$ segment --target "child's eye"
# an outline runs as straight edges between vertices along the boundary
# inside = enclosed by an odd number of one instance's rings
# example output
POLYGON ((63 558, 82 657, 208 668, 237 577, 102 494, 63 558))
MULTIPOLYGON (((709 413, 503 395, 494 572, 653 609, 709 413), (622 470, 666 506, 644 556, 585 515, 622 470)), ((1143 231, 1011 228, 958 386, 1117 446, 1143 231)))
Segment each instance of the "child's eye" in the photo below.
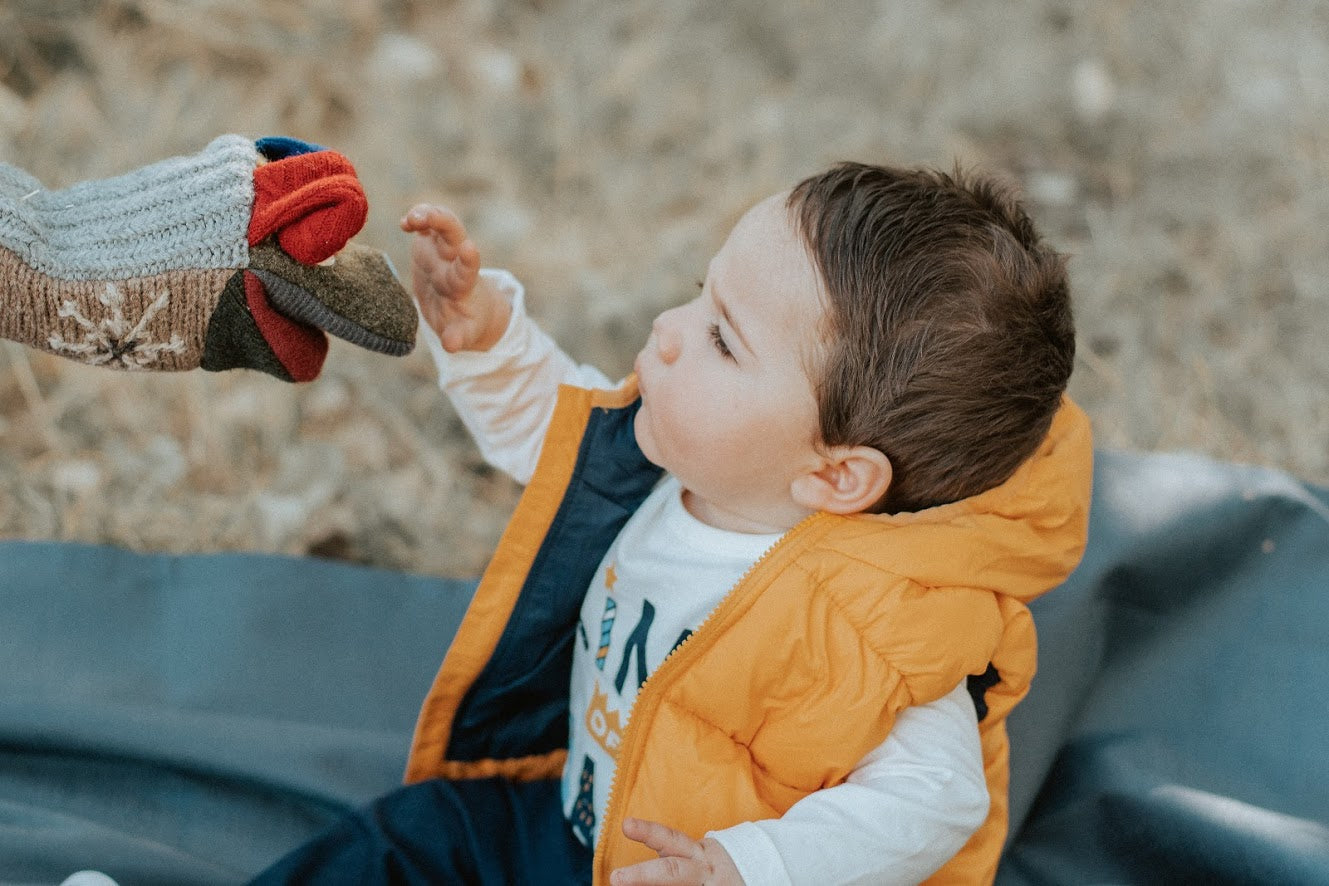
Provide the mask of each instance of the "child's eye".
POLYGON ((721 356, 732 361, 736 362, 733 354, 724 339, 719 327, 717 323, 711 323, 708 328, 709 335, 715 347, 721 356))

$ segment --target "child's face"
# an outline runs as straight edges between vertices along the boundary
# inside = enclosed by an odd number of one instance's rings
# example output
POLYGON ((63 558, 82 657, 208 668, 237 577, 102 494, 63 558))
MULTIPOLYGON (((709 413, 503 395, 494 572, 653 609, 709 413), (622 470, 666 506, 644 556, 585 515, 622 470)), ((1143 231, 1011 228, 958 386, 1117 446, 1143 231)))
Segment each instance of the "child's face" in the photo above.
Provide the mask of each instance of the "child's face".
POLYGON ((815 366, 822 308, 820 277, 779 193, 756 205, 742 217, 710 264, 701 294, 690 302, 660 314, 635 364, 643 402, 634 422, 637 442, 648 459, 679 477, 689 510, 706 523, 743 532, 783 531, 808 513, 791 499, 790 483, 818 463, 818 408, 806 367, 815 366))

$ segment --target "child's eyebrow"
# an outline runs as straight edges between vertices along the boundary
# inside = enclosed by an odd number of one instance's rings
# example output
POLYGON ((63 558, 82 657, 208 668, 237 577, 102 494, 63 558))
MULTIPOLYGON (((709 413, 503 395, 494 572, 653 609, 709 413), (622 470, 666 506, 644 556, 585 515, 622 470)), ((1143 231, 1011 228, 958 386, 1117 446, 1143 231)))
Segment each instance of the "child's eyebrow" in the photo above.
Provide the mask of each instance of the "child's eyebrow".
POLYGON ((734 320, 732 315, 716 290, 715 286, 711 285, 711 297, 721 315, 729 327, 733 330, 743 347, 751 354, 755 357, 755 352, 747 341, 741 329, 734 320))

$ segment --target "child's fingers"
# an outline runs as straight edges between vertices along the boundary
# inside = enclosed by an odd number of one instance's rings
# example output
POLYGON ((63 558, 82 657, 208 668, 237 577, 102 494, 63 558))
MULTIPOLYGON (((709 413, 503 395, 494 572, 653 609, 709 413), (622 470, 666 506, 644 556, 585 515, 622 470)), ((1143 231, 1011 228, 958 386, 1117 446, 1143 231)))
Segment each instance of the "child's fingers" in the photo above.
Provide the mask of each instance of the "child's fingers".
POLYGON ((478 272, 480 264, 480 258, 478 248, 472 240, 466 238, 457 246, 457 255, 462 264, 472 273, 478 272))
POLYGON ((430 212, 434 207, 430 204, 421 203, 411 207, 399 222, 403 231, 410 232, 428 230, 427 222, 430 212))
POLYGON ((405 232, 432 232, 438 234, 454 249, 458 249, 467 238, 465 228, 459 217, 451 210, 445 207, 429 204, 417 204, 402 218, 400 225, 405 232))
POLYGON ((478 271, 480 264, 479 251, 474 242, 468 238, 465 227, 455 213, 443 207, 422 204, 415 207, 402 218, 401 226, 404 231, 424 235, 413 248, 418 255, 432 254, 448 264, 459 260, 470 272, 478 271))
POLYGON ((449 269, 456 269, 473 283, 480 266, 479 252, 473 241, 464 237, 464 230, 462 234, 463 238, 459 243, 450 239, 435 230, 431 238, 435 253, 449 269))
POLYGON ((458 250, 456 261, 449 263, 446 269, 445 280, 453 292, 468 293, 474 288, 479 275, 479 252, 470 240, 466 240, 458 250))
POLYGON ((479 275, 478 264, 469 264, 459 261, 437 262, 425 256, 413 261, 413 274, 415 279, 425 281, 430 292, 446 300, 459 302, 465 300, 472 293, 479 275))
POLYGON ((613 871, 610 880, 611 886, 694 886, 700 886, 705 883, 706 875, 704 867, 698 863, 690 860, 668 856, 640 863, 613 871))
POLYGON ((660 823, 632 817, 627 817, 624 821, 622 830, 625 836, 634 841, 642 843, 663 856, 672 856, 697 859, 704 857, 700 845, 685 834, 660 823))

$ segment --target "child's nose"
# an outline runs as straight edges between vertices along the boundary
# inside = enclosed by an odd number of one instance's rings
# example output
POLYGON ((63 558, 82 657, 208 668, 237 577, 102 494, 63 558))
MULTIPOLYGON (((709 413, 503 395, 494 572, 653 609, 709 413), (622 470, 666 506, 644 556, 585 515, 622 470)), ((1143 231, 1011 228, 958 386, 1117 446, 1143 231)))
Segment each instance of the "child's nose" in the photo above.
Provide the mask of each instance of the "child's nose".
POLYGON ((653 330, 656 342, 657 353, 663 363, 670 364, 678 358, 681 348, 681 339, 677 330, 665 320, 665 315, 661 314, 653 323, 653 330))

